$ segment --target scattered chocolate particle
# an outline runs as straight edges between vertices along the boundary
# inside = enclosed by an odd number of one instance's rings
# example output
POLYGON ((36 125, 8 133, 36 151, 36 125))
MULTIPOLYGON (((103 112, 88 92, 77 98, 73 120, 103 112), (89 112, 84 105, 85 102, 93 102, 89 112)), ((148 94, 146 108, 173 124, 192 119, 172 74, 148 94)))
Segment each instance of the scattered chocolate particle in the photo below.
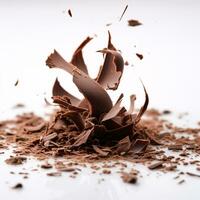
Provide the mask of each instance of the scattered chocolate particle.
POLYGON ((163 166, 163 161, 157 161, 159 162, 154 162, 154 163, 148 166, 148 168, 152 170, 160 168, 164 167, 163 166))
POLYGON ((106 26, 111 26, 113 24, 111 23, 107 23, 106 26))
POLYGON ((11 188, 13 189, 22 189, 23 187, 22 183, 18 183, 11 188))
POLYGON ((70 9, 68 11, 69 16, 72 17, 72 13, 70 9))
POLYGON ((179 181, 178 184, 181 184, 185 182, 185 180, 183 179, 179 181))
POLYGON ((17 103, 19 104, 16 104, 13 108, 17 109, 18 108, 24 108, 25 106, 25 105, 21 103, 17 103))
POLYGON ((61 173, 59 172, 50 172, 52 173, 47 173, 47 176, 57 177, 61 176, 61 173))
POLYGON ((200 167, 195 168, 199 171, 200 171, 200 167))
POLYGON ((122 180, 126 183, 136 184, 137 182, 137 175, 129 173, 124 173, 126 172, 122 173, 122 177, 121 175, 122 180))
POLYGON ((168 149, 171 150, 175 151, 179 151, 183 149, 182 145, 172 145, 168 146, 168 149))
POLYGON ((187 175, 195 177, 200 177, 200 175, 198 174, 193 173, 189 172, 186 172, 187 175))
POLYGON ((119 20, 120 22, 123 17, 128 7, 128 6, 127 4, 119 20))
POLYGON ((42 163, 41 168, 46 169, 51 169, 53 166, 51 164, 47 163, 44 164, 43 165, 42 163))
POLYGON ((143 59, 143 55, 138 53, 136 53, 136 55, 141 61, 143 59))
POLYGON ((164 114, 166 115, 171 114, 171 111, 169 110, 164 110, 163 113, 164 114))
POLYGON ((128 63, 130 62, 126 61, 125 60, 124 65, 128 66, 130 64, 128 63))
POLYGON ((128 21, 128 26, 138 26, 143 24, 137 20, 131 19, 129 20, 128 21))
POLYGON ((101 172, 104 174, 111 174, 111 171, 106 169, 105 169, 101 172))
POLYGON ((27 158, 25 157, 15 156, 17 157, 11 157, 5 160, 6 163, 10 165, 19 165, 25 163, 23 162, 27 160, 27 158))
POLYGON ((17 86, 19 82, 19 80, 17 80, 14 85, 15 86, 17 86))

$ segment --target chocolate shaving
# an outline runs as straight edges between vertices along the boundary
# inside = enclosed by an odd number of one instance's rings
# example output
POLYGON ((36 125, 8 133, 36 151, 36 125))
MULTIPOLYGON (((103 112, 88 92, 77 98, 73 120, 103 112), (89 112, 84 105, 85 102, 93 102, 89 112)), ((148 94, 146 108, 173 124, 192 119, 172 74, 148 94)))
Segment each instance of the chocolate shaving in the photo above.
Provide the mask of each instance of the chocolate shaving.
POLYGON ((80 104, 80 100, 74 96, 72 95, 64 89, 63 88, 60 84, 58 80, 57 78, 54 84, 52 92, 54 97, 55 96, 67 96, 67 99, 68 97, 72 105, 76 106, 80 104))
POLYGON ((118 87, 123 71, 124 67, 124 63, 123 59, 120 54, 116 51, 116 49, 111 42, 111 36, 109 32, 108 48, 100 51, 98 52, 106 53, 106 55, 103 66, 101 66, 100 70, 96 79, 97 81, 103 88, 108 89, 116 90, 118 87))
POLYGON ((83 76, 78 73, 74 73, 76 74, 73 77, 73 82, 75 83, 79 90, 84 96, 88 101, 90 105, 90 111, 91 115, 96 117, 98 118, 101 114, 106 113, 112 108, 112 102, 109 96, 105 90, 96 82, 92 79, 87 76, 83 76), (95 90, 95 94, 94 92, 95 90))
POLYGON ((120 22, 123 17, 128 7, 128 6, 127 4, 119 20, 120 22))
POLYGON ((134 26, 132 27, 142 25, 142 23, 137 20, 131 19, 129 20, 128 21, 128 26, 134 26))
POLYGON ((118 112, 119 113, 121 109, 120 105, 123 97, 123 94, 121 94, 116 103, 111 109, 108 113, 105 114, 101 121, 103 121, 101 122, 114 118, 117 114, 118 116, 118 112))
POLYGON ((92 145, 93 148, 95 152, 99 154, 101 156, 105 157, 110 153, 102 150, 102 149, 95 145, 92 145))
POLYGON ((76 66, 82 71, 87 74, 88 74, 87 66, 86 65, 83 58, 82 51, 82 50, 85 46, 88 43, 93 39, 89 37, 87 37, 79 46, 75 51, 72 57, 71 63, 76 66))
POLYGON ((145 100, 144 104, 141 108, 137 116, 136 117, 135 121, 137 124, 140 120, 142 116, 146 110, 148 106, 149 102, 149 97, 145 87, 143 84, 144 83, 142 83, 145 94, 145 100))
POLYGON ((127 113, 130 114, 132 114, 135 108, 135 105, 136 95, 131 95, 130 98, 130 105, 129 109, 127 113))

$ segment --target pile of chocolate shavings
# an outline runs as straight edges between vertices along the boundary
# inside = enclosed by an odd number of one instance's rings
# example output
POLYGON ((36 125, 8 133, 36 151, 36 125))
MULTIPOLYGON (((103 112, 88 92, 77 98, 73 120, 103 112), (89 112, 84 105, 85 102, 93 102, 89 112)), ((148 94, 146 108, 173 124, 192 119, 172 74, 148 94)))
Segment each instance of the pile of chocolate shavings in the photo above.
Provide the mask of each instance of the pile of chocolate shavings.
MULTIPOLYGON (((33 155, 41 159, 49 158, 50 156, 61 157, 74 160, 80 164, 86 162, 94 163, 98 161, 112 161, 127 160, 132 162, 145 164, 150 170, 177 171, 177 165, 195 164, 199 168, 199 160, 191 160, 189 164, 187 159, 191 153, 200 154, 200 139, 199 135, 200 129, 194 129, 190 128, 186 129, 180 128, 167 121, 162 119, 163 115, 170 114, 170 111, 162 113, 156 110, 148 110, 145 118, 141 119, 147 108, 149 100, 145 87, 144 86, 145 100, 144 104, 138 112, 135 111, 134 106, 136 98, 135 94, 130 96, 130 107, 128 110, 121 105, 123 95, 122 93, 114 104, 106 90, 117 90, 124 68, 124 62, 122 57, 111 42, 111 36, 109 32, 108 47, 97 52, 104 53, 104 62, 99 71, 97 76, 94 80, 89 76, 87 68, 83 58, 82 50, 85 46, 93 38, 87 37, 75 51, 70 62, 65 61, 56 50, 47 59, 46 64, 51 68, 59 68, 67 72, 72 75, 74 83, 85 98, 79 99, 68 92, 62 87, 57 78, 53 87, 53 100, 60 108, 56 112, 52 114, 51 119, 47 120, 32 113, 27 113, 17 116, 16 119, 0 122, 0 148, 5 148, 13 143, 17 144, 16 154, 21 156, 28 155, 33 155), (165 154, 167 148, 170 151, 175 151, 179 153, 178 157, 165 154), (178 136, 184 133, 188 136, 178 136)), ((137 173, 130 172, 128 177, 127 173, 121 174, 125 182, 137 183, 137 173)), ((103 174, 111 174, 110 170, 103 170, 103 174)), ((54 173, 48 175, 53 177, 54 173)), ((70 170, 65 168, 64 170, 70 170)))

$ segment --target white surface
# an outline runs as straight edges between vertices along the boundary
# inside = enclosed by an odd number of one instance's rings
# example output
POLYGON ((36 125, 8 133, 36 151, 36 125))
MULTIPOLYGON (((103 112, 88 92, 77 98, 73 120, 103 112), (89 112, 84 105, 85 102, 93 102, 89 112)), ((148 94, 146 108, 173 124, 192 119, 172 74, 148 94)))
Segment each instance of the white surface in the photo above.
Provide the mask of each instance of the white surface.
MULTIPOLYGON (((59 70, 49 70, 45 65, 45 60, 55 47, 69 61, 73 51, 85 37, 98 35, 84 50, 85 60, 89 67, 90 73, 94 78, 98 71, 98 67, 102 62, 102 56, 95 52, 107 45, 107 29, 111 31, 113 38, 113 42, 117 48, 121 49, 124 57, 135 67, 125 66, 125 71, 119 91, 111 94, 114 100, 123 90, 126 95, 123 104, 128 105, 129 94, 136 93, 138 97, 138 105, 142 104, 144 96, 138 77, 142 77, 150 96, 150 103, 151 107, 181 111, 188 111, 192 114, 186 118, 185 125, 189 126, 191 122, 200 119, 199 108, 200 97, 199 93, 200 87, 199 71, 200 33, 200 2, 192 0, 183 1, 177 0, 160 1, 156 0, 149 1, 145 0, 135 1, 71 1, 63 0, 55 1, 51 0, 45 1, 28 1, 22 0, 12 1, 0 0, 0 53, 1 57, 0 68, 0 86, 1 98, 0 103, 1 109, 0 118, 4 119, 13 115, 11 108, 16 102, 25 102, 27 106, 27 111, 32 110, 41 113, 37 108, 44 105, 44 97, 51 98, 51 88, 56 76, 60 79, 63 86, 74 94, 81 96, 73 84, 69 75, 59 70), (133 18, 142 22, 144 26, 134 27, 127 27, 127 20, 133 18), (130 5, 121 22, 118 21, 121 14, 126 4, 130 5), (136 52, 144 54, 144 58, 141 62, 135 55, 136 52), (70 18, 65 10, 72 9, 73 18, 70 18), (13 86, 18 78, 20 84, 16 87, 13 86), (109 27, 104 26, 110 22, 114 24, 109 27)), ((143 176, 136 187, 122 183, 118 175, 107 176, 106 180, 98 185, 98 180, 101 176, 90 175, 86 170, 78 179, 72 180, 65 176, 53 178, 46 178, 45 172, 33 172, 28 180, 23 180, 25 188, 21 191, 14 191, 9 188, 20 180, 19 175, 10 175, 9 171, 16 170, 22 171, 20 167, 8 167, 4 162, 4 156, 0 154, 0 199, 42 199, 55 200, 67 199, 74 200, 82 198, 83 200, 104 199, 148 199, 198 199, 199 180, 188 176, 186 184, 179 185, 173 180, 174 174, 160 176, 153 172, 149 177, 146 168, 140 168, 143 176)), ((31 161, 26 164, 26 168, 33 168, 37 165, 36 161, 31 161)))

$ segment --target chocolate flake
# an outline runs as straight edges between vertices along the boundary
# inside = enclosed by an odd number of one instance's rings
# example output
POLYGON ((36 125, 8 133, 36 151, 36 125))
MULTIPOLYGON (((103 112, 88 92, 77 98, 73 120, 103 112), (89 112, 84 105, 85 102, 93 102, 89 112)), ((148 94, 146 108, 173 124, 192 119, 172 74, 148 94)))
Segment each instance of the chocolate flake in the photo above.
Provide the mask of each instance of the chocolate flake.
POLYGON ((72 13, 70 9, 68 11, 69 16, 72 17, 72 13))
POLYGON ((14 85, 15 86, 17 86, 19 82, 19 80, 17 80, 14 85))
POLYGON ((10 165, 19 165, 25 163, 23 162, 27 160, 27 158, 25 157, 17 156, 15 157, 11 157, 5 160, 6 163, 10 165))
POLYGON ((142 23, 137 20, 131 19, 129 20, 128 21, 128 26, 134 26, 132 27, 142 25, 142 23))

